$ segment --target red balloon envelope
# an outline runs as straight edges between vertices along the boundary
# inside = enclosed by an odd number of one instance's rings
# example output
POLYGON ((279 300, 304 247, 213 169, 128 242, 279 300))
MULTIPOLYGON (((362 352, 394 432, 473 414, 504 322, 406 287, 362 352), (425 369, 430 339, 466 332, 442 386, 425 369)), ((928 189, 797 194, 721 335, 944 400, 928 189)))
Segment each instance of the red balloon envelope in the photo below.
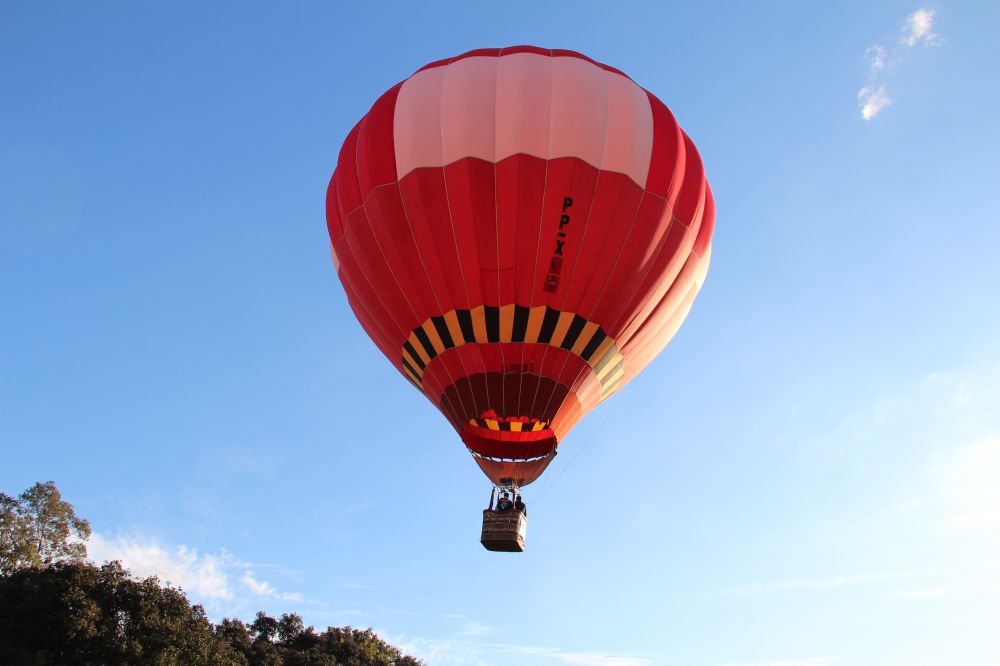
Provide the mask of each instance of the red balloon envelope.
POLYGON ((507 478, 523 486, 535 480, 552 460, 558 445, 578 420, 635 376, 664 348, 686 316, 708 270, 715 207, 697 150, 664 104, 619 71, 574 52, 521 46, 474 51, 428 65, 382 95, 346 138, 328 190, 326 210, 334 264, 357 320, 393 365, 447 417, 485 474, 495 483, 507 478))

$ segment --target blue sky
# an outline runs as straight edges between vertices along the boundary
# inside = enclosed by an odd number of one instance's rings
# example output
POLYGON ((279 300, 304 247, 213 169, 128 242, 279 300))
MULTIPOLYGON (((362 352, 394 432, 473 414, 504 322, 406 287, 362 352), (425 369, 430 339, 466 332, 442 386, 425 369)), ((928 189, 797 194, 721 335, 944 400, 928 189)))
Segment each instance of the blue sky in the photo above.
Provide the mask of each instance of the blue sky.
POLYGON ((368 626, 432 664, 759 666, 985 666, 1000 663, 1000 311, 1000 90, 997 83, 999 5, 985 3, 885 3, 564 3, 294 3, 3 3, 0 20, 0 490, 16 494, 36 481, 53 479, 96 531, 89 551, 180 584, 215 617, 296 610, 311 624, 368 626), (486 553, 476 541, 489 486, 440 414, 392 370, 353 319, 329 259, 323 199, 342 139, 379 94, 427 62, 478 47, 521 43, 574 49, 624 70, 667 103, 700 148, 718 204, 712 270, 685 327, 645 373, 577 426, 546 476, 525 493, 532 509, 527 552, 518 557, 486 553))

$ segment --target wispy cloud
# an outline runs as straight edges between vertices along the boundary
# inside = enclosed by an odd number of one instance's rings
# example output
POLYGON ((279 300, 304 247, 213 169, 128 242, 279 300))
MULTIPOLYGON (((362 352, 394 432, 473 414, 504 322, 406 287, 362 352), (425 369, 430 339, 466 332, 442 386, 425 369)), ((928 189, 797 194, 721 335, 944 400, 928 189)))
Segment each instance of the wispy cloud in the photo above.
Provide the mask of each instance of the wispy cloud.
POLYGON ((869 62, 869 69, 872 71, 876 71, 884 69, 886 65, 887 53, 886 49, 880 45, 875 45, 866 49, 865 57, 869 62))
MULTIPOLYGON (((943 527, 976 531, 983 534, 993 534, 1000 526, 1000 436, 993 435, 951 450, 928 465, 926 471, 930 488, 926 493, 910 498, 903 507, 909 510, 922 510, 932 512, 943 527)), ((963 388, 961 405, 972 400, 963 388)))
POLYGON ((522 657, 533 657, 537 659, 546 659, 557 663, 574 664, 585 666, 647 666, 653 663, 650 659, 632 657, 609 653, 599 652, 580 652, 538 647, 528 647, 504 645, 499 645, 494 647, 522 657))
POLYGON ((200 554, 197 549, 183 545, 168 547, 148 538, 122 536, 109 538, 95 532, 87 542, 88 556, 97 564, 118 559, 133 575, 140 577, 156 576, 162 581, 181 588, 197 603, 202 603, 212 608, 219 608, 224 601, 227 606, 244 601, 252 601, 251 597, 280 599, 284 601, 303 602, 302 594, 297 593, 279 592, 271 583, 257 578, 250 566, 224 550, 214 554, 200 554))
POLYGON ((926 373, 922 378, 879 398, 871 408, 850 417, 823 442, 822 449, 831 450, 831 440, 852 450, 851 460, 874 463, 869 473, 878 476, 881 487, 865 507, 866 515, 852 515, 846 534, 853 534, 865 555, 885 552, 892 557, 894 571, 844 572, 852 575, 783 580, 737 588, 735 593, 755 593, 786 589, 812 589, 867 584, 883 598, 944 605, 957 596, 969 609, 1000 591, 1000 574, 993 563, 1000 560, 1000 387, 1000 355, 995 343, 973 355, 977 361, 964 368, 926 373), (877 539, 883 548, 870 548, 877 539))
POLYGON ((862 115, 865 120, 870 120, 876 117, 888 106, 892 103, 892 99, 888 96, 886 84, 880 84, 877 86, 865 86, 860 89, 858 93, 858 97, 862 115))
POLYGON ((491 633, 495 630, 492 626, 461 614, 446 614, 444 617, 459 624, 459 629, 452 634, 461 638, 463 636, 483 636, 491 633))
POLYGON ((247 570, 241 578, 241 582, 253 593, 260 596, 275 596, 276 592, 275 588, 265 581, 259 581, 255 579, 252 571, 247 570))
POLYGON ((767 661, 728 661, 718 666, 827 666, 837 661, 837 657, 808 657, 804 659, 783 659, 767 661))
POLYGON ((376 633, 384 640, 400 649, 404 653, 422 660, 430 666, 487 666, 488 662, 484 658, 485 651, 483 646, 469 641, 453 640, 442 640, 388 633, 382 630, 376 629, 376 633))
POLYGON ((905 589, 895 592, 892 596, 898 599, 927 599, 953 596, 967 592, 966 588, 954 585, 938 585, 935 586, 911 589, 905 589))
POLYGON ((909 578, 926 575, 926 572, 912 571, 889 571, 858 574, 806 577, 791 578, 744 585, 726 590, 727 595, 748 595, 784 591, 822 591, 861 585, 879 583, 885 581, 904 578, 909 578))
POLYGON ((978 530, 995 530, 1000 528, 1000 437, 990 437, 961 448, 938 471, 941 480, 937 497, 944 507, 944 521, 948 527, 978 530))
POLYGON ((522 666, 554 666, 558 664, 571 664, 579 666, 649 666, 655 662, 651 659, 599 651, 579 651, 548 647, 518 645, 498 643, 479 643, 462 639, 440 640, 402 635, 393 635, 378 631, 382 637, 402 650, 425 661, 431 666, 484 666, 497 663, 516 663, 522 666))
POLYGON ((550 660, 557 663, 574 664, 585 666, 647 666, 653 663, 652 660, 602 652, 588 652, 570 651, 540 647, 531 647, 504 645, 498 645, 494 647, 522 657, 531 657, 550 660))
POLYGON ((934 22, 935 10, 927 9, 919 9, 907 17, 904 24, 904 31, 905 35, 903 40, 906 45, 911 47, 921 44, 928 46, 934 46, 941 43, 941 38, 936 34, 932 32, 934 22))
POLYGON ((910 49, 917 46, 936 46, 942 43, 941 37, 933 32, 935 17, 935 9, 919 9, 904 19, 901 39, 889 48, 881 44, 876 44, 865 50, 864 58, 867 63, 867 80, 857 93, 857 100, 862 118, 867 121, 873 120, 894 102, 889 94, 886 80, 890 71, 902 61, 910 49))

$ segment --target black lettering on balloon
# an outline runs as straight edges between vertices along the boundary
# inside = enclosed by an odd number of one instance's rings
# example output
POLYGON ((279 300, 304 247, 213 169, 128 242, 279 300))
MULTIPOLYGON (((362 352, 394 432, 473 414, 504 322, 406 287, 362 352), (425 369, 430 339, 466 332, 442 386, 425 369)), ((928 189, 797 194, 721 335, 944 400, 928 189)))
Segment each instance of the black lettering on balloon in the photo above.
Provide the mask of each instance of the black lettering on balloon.
POLYGON ((549 270, 543 281, 543 292, 555 293, 558 288, 563 256, 566 242, 568 242, 567 232, 563 229, 571 224, 571 217, 566 211, 573 206, 573 197, 565 196, 562 203, 562 207, 555 242, 556 244, 550 260, 549 270))

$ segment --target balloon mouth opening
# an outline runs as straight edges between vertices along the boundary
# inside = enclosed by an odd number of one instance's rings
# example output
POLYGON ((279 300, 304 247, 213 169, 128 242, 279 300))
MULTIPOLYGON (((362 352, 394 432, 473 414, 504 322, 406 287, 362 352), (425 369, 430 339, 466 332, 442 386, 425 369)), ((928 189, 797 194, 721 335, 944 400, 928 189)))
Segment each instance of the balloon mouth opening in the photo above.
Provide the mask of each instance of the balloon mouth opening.
POLYGON ((468 419, 467 427, 483 430, 490 430, 500 432, 538 432, 546 430, 549 425, 546 421, 525 416, 512 416, 504 417, 497 415, 494 410, 485 411, 479 418, 468 419))
POLYGON ((548 422, 543 420, 525 416, 501 416, 490 410, 479 417, 470 419, 461 427, 460 434, 463 441, 471 452, 478 457, 498 461, 504 460, 525 461, 535 460, 551 455, 557 446, 557 439, 548 422))

